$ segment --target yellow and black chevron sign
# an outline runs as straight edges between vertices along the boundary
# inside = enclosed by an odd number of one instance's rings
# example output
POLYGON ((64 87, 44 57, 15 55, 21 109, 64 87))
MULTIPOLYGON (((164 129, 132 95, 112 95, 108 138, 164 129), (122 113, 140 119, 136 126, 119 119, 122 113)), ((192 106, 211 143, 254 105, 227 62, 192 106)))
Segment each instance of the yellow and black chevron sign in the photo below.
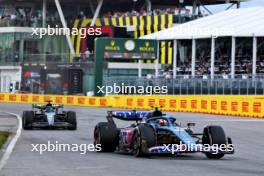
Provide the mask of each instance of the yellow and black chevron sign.
MULTIPOLYGON (((123 17, 119 17, 115 18, 115 17, 98 18, 96 21, 95 25, 98 26, 117 26, 121 27, 128 26, 133 26, 134 28, 134 38, 138 38, 145 35, 149 34, 168 28, 172 27, 173 23, 173 16, 174 15, 170 14, 169 15, 149 16, 139 16, 123 17)), ((160 44, 160 63, 163 64, 172 64, 173 50, 172 51, 173 45, 172 47, 173 42, 171 41, 161 41, 160 44)), ((75 20, 73 28, 81 28, 86 27, 91 23, 92 19, 87 19, 83 20, 75 20)), ((77 56, 79 53, 80 55, 81 41, 81 36, 72 36, 72 42, 75 48, 77 56)), ((148 63, 154 62, 154 61, 146 60, 148 61, 144 61, 148 63)))

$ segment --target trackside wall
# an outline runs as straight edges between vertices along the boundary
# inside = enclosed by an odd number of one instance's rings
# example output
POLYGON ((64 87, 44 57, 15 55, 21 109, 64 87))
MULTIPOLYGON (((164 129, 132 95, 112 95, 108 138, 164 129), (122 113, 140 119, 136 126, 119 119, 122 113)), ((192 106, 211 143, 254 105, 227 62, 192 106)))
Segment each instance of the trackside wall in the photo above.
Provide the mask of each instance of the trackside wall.
POLYGON ((227 115, 247 117, 253 117, 264 118, 264 96, 239 96, 217 95, 213 95, 199 96, 201 95, 193 96, 135 96, 117 95, 102 97, 73 96, 53 95, 25 94, 14 94, 0 93, 0 102, 5 103, 16 103, 39 104, 45 103, 47 101, 52 99, 53 103, 73 106, 100 107, 125 108, 126 109, 152 109, 151 106, 161 106, 164 111, 188 112, 199 113, 205 113, 223 115, 227 115))

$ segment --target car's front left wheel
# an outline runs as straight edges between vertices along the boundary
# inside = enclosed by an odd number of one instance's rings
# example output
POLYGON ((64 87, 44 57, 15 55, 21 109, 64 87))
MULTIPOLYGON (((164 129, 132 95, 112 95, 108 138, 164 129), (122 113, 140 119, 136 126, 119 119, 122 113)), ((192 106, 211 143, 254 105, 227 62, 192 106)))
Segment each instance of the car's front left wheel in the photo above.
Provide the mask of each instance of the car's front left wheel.
POLYGON ((70 112, 67 112, 67 121, 71 126, 68 127, 69 130, 76 130, 77 128, 77 124, 76 113, 72 111, 68 111, 70 112))

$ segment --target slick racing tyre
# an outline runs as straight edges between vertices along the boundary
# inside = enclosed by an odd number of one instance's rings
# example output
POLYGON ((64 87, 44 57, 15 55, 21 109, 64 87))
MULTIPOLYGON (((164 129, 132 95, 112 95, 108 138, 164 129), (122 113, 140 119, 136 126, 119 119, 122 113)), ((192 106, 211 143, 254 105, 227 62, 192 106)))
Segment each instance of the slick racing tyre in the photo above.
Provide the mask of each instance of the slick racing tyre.
MULTIPOLYGON (((204 131, 202 141, 203 144, 208 144, 212 146, 212 145, 217 144, 219 147, 222 144, 227 144, 227 140, 226 135, 222 127, 218 126, 208 126, 204 128, 204 131)), ((219 159, 223 157, 225 155, 222 153, 215 154, 211 153, 205 153, 207 157, 207 158, 212 159, 219 159)))
POLYGON ((67 128, 70 130, 76 130, 77 128, 77 126, 76 113, 72 111, 68 111, 70 112, 67 112, 67 122, 72 125, 67 128))
POLYGON ((142 157, 147 156, 149 148, 155 146, 156 144, 156 135, 155 131, 152 126, 145 124, 143 124, 139 126, 135 131, 133 142, 132 144, 133 154, 136 157, 142 157))
POLYGON ((23 112, 22 121, 22 126, 24 130, 28 130, 32 129, 32 124, 34 121, 34 112, 32 111, 25 111, 23 112))
POLYGON ((117 127, 113 124, 106 122, 101 122, 97 124, 94 130, 94 144, 97 145, 101 145, 101 152, 113 152, 115 151, 118 144, 119 139, 118 136, 118 132, 119 134, 117 127))

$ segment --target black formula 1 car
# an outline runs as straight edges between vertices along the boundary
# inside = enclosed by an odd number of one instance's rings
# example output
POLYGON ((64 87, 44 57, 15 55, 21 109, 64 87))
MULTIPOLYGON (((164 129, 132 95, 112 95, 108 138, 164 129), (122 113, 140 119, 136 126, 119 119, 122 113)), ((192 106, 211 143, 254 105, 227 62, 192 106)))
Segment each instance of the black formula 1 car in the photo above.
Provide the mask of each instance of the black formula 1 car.
POLYGON ((96 125, 94 131, 94 141, 95 145, 101 145, 102 152, 111 152, 130 153, 137 157, 161 154, 176 155, 182 153, 189 153, 200 152, 205 154, 209 159, 220 159, 226 154, 233 154, 234 150, 231 138, 226 137, 226 135, 222 127, 218 126, 205 126, 203 133, 194 133, 191 127, 195 125, 194 123, 188 123, 187 127, 183 127, 177 123, 175 117, 167 116, 157 109, 154 111, 109 111, 107 117, 107 122, 101 122, 96 125), (115 118, 128 121, 137 121, 130 126, 123 128, 119 128, 118 129, 113 119, 115 118))
POLYGON ((62 128, 72 130, 76 130, 77 126, 76 113, 72 111, 63 111, 63 105, 59 105, 51 104, 51 101, 49 101, 48 104, 44 105, 40 105, 34 104, 32 106, 32 111, 25 111, 23 112, 22 121, 23 129, 28 130, 38 128, 62 128))

